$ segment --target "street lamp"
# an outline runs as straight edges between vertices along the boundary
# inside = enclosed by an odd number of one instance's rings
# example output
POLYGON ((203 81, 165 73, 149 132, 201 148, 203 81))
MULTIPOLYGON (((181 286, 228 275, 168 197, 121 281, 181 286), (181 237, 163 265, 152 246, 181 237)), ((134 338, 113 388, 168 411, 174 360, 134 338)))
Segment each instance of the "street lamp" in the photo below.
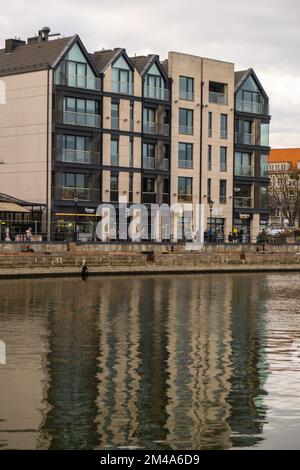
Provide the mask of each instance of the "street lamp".
POLYGON ((210 197, 208 201, 210 213, 210 232, 209 241, 211 241, 212 237, 212 217, 213 207, 214 203, 210 197))
POLYGON ((74 193, 73 200, 74 200, 75 208, 75 218, 74 223, 75 227, 74 234, 74 241, 77 241, 77 222, 78 206, 78 202, 79 198, 77 193, 74 193))

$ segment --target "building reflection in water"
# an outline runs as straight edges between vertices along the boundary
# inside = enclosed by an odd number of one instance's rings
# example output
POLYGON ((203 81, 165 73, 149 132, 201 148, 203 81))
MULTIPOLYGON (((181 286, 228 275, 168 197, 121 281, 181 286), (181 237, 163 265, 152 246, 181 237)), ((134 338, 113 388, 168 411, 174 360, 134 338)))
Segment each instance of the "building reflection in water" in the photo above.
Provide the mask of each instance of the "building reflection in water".
MULTIPOLYGON (((101 448, 130 447, 196 449, 251 446, 260 441, 266 411, 263 405, 264 386, 267 370, 264 356, 265 340, 265 299, 268 287, 262 275, 246 275, 241 283, 241 275, 162 276, 89 278, 86 282, 79 279, 33 281, 29 284, 31 291, 23 293, 38 305, 40 323, 30 335, 25 330, 26 339, 43 336, 43 344, 37 351, 43 358, 39 372, 41 394, 33 393, 40 418, 35 446, 41 448, 101 448)), ((16 392, 12 391, 10 398, 11 403, 19 401, 16 392)))

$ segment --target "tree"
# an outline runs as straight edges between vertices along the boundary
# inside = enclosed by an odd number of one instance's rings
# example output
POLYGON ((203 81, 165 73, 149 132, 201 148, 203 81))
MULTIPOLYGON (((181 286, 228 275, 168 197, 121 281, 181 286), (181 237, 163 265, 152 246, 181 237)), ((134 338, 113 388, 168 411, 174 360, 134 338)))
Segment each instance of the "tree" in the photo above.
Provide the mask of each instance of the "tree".
POLYGON ((281 171, 274 172, 273 170, 270 174, 269 199, 270 210, 276 212, 280 212, 281 220, 288 219, 290 226, 294 226, 297 218, 298 220, 298 226, 300 222, 299 214, 300 210, 300 171, 291 171, 285 172, 281 171))

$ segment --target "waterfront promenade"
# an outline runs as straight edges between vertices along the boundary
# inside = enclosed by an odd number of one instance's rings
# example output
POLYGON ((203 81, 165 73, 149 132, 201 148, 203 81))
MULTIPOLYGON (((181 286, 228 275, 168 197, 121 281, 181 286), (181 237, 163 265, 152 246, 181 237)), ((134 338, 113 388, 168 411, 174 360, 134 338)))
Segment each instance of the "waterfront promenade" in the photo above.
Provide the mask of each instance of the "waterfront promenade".
POLYGON ((232 245, 226 244, 214 245, 206 244, 201 246, 194 244, 117 244, 35 243, 30 245, 22 244, 0 244, 0 277, 60 276, 89 274, 94 275, 119 274, 188 273, 219 272, 288 271, 300 271, 300 247, 296 245, 232 245))

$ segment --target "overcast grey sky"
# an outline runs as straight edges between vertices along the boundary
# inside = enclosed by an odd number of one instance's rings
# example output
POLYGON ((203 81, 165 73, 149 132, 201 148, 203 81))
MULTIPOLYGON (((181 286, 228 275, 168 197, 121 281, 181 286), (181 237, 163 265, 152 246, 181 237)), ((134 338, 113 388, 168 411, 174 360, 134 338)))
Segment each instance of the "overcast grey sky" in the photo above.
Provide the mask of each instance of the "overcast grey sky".
POLYGON ((79 34, 84 43, 90 51, 98 50, 103 47, 125 47, 129 54, 156 53, 165 58, 169 50, 184 52, 234 62, 237 70, 253 66, 270 98, 272 118, 271 133, 271 146, 276 147, 300 147, 300 4, 299 0, 173 0, 46 0, 15 0, 1 4, 0 16, 1 48, 6 38, 16 36, 24 38, 35 34, 40 27, 47 25, 54 31, 61 32, 65 35, 79 34))

